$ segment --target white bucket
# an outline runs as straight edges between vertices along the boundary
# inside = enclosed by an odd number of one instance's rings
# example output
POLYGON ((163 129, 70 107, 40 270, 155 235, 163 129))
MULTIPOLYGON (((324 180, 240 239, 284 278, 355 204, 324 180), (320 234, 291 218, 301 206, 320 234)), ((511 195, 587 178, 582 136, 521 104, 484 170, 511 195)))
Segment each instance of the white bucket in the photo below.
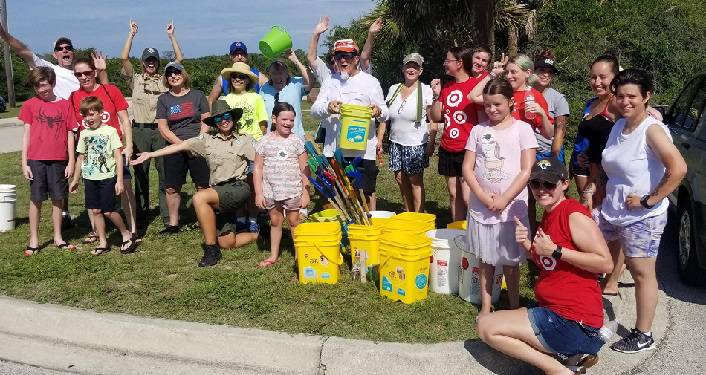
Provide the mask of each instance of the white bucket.
POLYGON ((458 294, 459 288, 459 273, 462 250, 466 247, 465 235, 465 231, 453 229, 435 229, 427 232, 427 236, 432 239, 432 262, 430 266, 430 277, 429 284, 432 292, 442 294, 458 294))
POLYGON ((370 211, 369 213, 371 218, 390 218, 396 215, 396 213, 395 212, 385 211, 370 211))
MULTIPOLYGON (((480 265, 477 257, 472 253, 468 247, 464 247, 460 263, 459 282, 459 296, 466 301, 474 304, 481 305, 481 300, 480 269, 480 265)), ((495 304, 499 300, 503 277, 502 266, 496 267, 493 279, 493 283, 491 299, 491 303, 495 304)))
POLYGON ((15 218, 16 196, 16 185, 0 184, 0 232, 5 232, 13 230, 15 227, 15 218))

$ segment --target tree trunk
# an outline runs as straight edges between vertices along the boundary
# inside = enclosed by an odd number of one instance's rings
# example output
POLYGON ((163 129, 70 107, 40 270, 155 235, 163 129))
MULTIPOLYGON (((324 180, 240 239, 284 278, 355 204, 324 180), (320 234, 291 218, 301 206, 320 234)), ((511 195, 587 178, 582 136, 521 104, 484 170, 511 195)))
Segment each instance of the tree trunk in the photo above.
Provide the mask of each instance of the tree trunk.
POLYGON ((475 10, 475 22, 477 29, 477 40, 478 44, 483 44, 488 46, 492 52, 495 48, 494 36, 495 32, 495 0, 478 0, 474 2, 475 10))
POLYGON ((519 33, 517 27, 514 25, 509 25, 507 30, 508 34, 508 52, 509 56, 516 56, 518 52, 518 47, 519 33))

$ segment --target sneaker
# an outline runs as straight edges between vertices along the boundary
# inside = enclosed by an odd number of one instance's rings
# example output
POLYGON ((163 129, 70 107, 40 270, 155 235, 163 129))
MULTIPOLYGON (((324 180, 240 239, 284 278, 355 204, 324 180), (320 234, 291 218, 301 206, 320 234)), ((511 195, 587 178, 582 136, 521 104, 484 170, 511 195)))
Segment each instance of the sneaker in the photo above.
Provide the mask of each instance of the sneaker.
POLYGON ((163 234, 169 235, 173 234, 176 234, 180 232, 180 227, 177 225, 168 225, 158 233, 163 234))
POLYGON ((63 230, 67 230, 73 227, 73 223, 72 219, 70 215, 62 215, 61 229, 63 230))
POLYGON ((207 267, 216 265, 221 258, 221 253, 220 248, 216 245, 211 245, 201 244, 204 251, 204 255, 198 264, 199 267, 207 267))
POLYGON ((637 329, 633 329, 631 333, 626 337, 612 344, 610 349, 624 353, 631 354, 654 349, 655 345, 653 338, 646 335, 637 329))

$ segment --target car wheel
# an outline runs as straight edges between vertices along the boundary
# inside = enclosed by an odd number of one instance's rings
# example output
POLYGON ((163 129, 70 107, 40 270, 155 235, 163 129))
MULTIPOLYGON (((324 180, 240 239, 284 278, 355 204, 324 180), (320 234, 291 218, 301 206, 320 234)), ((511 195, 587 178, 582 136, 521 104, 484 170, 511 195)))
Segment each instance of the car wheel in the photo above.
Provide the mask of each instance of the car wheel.
POLYGON ((683 196, 679 199, 678 217, 679 219, 678 226, 678 253, 677 262, 679 275, 682 282, 688 285, 702 285, 706 284, 706 277, 704 277, 704 271, 700 269, 697 257, 697 240, 695 220, 689 199, 689 197, 683 196))

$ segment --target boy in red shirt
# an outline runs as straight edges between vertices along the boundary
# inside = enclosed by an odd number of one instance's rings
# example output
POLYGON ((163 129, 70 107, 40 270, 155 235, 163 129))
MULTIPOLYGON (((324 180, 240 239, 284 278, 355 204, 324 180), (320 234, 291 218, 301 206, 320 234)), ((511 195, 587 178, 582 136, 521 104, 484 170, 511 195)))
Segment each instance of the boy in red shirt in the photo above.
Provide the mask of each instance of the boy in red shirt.
POLYGON ((42 203, 49 196, 52 201, 52 220, 54 232, 54 245, 61 249, 73 250, 77 247, 64 241, 61 233, 62 205, 67 196, 68 188, 68 178, 72 177, 75 160, 73 135, 71 131, 76 122, 73 111, 67 100, 58 98, 53 91, 56 81, 56 76, 53 70, 47 67, 38 67, 30 72, 30 81, 36 93, 36 97, 31 98, 22 105, 18 118, 25 123, 22 144, 22 171, 26 179, 30 181, 30 204, 29 211, 30 239, 24 253, 25 256, 32 256, 39 251, 38 230, 42 203))

